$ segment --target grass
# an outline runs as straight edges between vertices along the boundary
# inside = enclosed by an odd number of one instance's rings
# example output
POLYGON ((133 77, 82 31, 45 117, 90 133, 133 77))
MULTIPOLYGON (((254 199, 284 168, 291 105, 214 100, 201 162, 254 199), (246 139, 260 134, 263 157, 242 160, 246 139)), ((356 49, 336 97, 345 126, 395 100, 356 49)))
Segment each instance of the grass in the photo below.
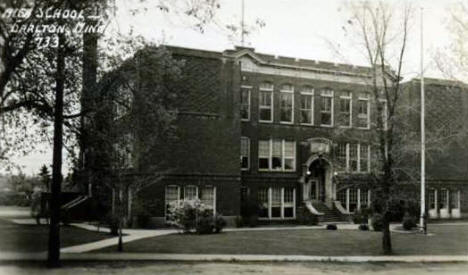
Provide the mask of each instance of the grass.
MULTIPOLYGON (((381 232, 350 230, 342 230, 332 231, 319 229, 309 230, 302 230, 250 231, 227 232, 213 235, 175 234, 144 239, 125 244, 125 252, 164 253, 227 254, 259 254, 282 255, 314 255, 329 256, 352 255, 381 255, 381 232)), ((409 234, 393 233, 392 238, 394 253, 398 255, 468 255, 468 225, 432 225, 428 231, 434 235, 428 236, 417 234, 409 234)), ((109 247, 93 252, 114 252, 116 247, 109 247)))
MULTIPOLYGON (((8 220, 0 218, 0 251, 5 252, 39 252, 47 250, 48 242, 48 235, 49 229, 48 225, 22 225, 16 224, 8 220)), ((89 231, 70 226, 61 226, 60 236, 61 238, 61 247, 67 247, 96 241, 112 237, 107 233, 89 231)))

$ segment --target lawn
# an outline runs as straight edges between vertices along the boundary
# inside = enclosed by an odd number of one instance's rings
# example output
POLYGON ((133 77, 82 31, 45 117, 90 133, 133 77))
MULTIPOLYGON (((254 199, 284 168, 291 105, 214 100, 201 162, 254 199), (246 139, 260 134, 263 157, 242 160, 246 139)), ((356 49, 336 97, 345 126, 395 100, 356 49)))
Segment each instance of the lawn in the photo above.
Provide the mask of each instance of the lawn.
MULTIPOLYGON (((329 256, 352 255, 381 255, 381 233, 368 231, 348 230, 329 231, 324 229, 307 229, 303 230, 251 231, 224 232, 220 234, 211 235, 181 234, 175 234, 143 239, 125 244, 125 252, 181 253, 212 254, 259 254, 282 255, 314 255, 329 256)), ((395 255, 468 255, 468 225, 464 225, 432 225, 429 230, 433 235, 429 236, 418 234, 412 234, 392 233, 393 246, 395 255)), ((108 247, 94 252, 114 252, 116 247, 108 247)))
MULTIPOLYGON (((47 251, 49 226, 45 225, 22 225, 16 224, 4 218, 0 218, 0 251, 5 252, 38 252, 47 251)), ((89 231, 70 226, 61 226, 61 247, 66 247, 105 239, 112 237, 107 233, 89 231)))

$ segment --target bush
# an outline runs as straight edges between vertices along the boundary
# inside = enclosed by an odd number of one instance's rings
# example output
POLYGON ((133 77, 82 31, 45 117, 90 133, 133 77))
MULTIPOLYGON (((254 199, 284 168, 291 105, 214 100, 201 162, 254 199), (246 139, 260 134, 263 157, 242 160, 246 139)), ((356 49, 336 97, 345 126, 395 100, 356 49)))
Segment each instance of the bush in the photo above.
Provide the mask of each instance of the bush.
POLYGON ((297 221, 299 224, 308 225, 318 225, 319 221, 318 216, 311 214, 305 207, 301 206, 299 206, 297 212, 297 221))
POLYGON ((196 232, 199 234, 208 234, 213 233, 214 229, 214 218, 211 216, 206 216, 198 219, 198 221, 196 224, 196 232))
POLYGON ((354 224, 363 224, 368 222, 368 216, 366 212, 362 211, 356 211, 352 218, 354 224))
POLYGON ((177 228, 182 229, 184 233, 190 233, 194 228, 196 232, 200 234, 219 233, 226 225, 226 221, 218 214, 213 214, 212 210, 208 208, 197 199, 190 201, 184 201, 172 205, 168 211, 168 224, 176 226, 177 228))
POLYGON ((21 192, 1 192, 0 195, 0 205, 11 206, 29 206, 31 202, 27 195, 21 192))
POLYGON ((215 233, 220 233, 222 230, 227 224, 225 220, 221 215, 217 214, 216 214, 214 218, 214 229, 215 233))
POLYGON ((253 227, 257 226, 258 218, 259 213, 260 209, 258 202, 258 201, 249 196, 245 199, 246 200, 242 202, 241 207, 242 226, 246 226, 253 227))
POLYGON ((119 223, 119 218, 117 215, 109 214, 108 214, 105 219, 105 224, 109 227, 111 235, 116 236, 118 235, 119 223))
POLYGON ((375 232, 376 231, 382 231, 383 229, 383 216, 380 214, 374 214, 372 217, 372 226, 375 232))
POLYGON ((328 224, 326 228, 328 230, 337 230, 337 225, 333 224, 328 224))
POLYGON ((366 224, 360 224, 359 226, 359 230, 364 231, 368 231, 369 230, 369 226, 366 224))
POLYGON ((408 212, 407 212, 403 218, 403 220, 402 225, 405 230, 410 230, 417 226, 416 221, 415 223, 415 218, 410 216, 408 212))

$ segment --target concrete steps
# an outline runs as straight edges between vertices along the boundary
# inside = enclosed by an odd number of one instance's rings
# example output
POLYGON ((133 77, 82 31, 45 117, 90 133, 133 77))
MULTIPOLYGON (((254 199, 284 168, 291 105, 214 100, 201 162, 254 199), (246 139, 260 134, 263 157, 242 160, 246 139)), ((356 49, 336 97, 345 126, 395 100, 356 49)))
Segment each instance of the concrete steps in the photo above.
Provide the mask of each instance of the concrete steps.
POLYGON ((331 209, 326 206, 323 202, 315 201, 313 201, 312 204, 313 205, 315 209, 324 214, 323 216, 319 216, 319 221, 322 222, 344 222, 348 221, 346 217, 343 217, 339 211, 335 209, 331 209))

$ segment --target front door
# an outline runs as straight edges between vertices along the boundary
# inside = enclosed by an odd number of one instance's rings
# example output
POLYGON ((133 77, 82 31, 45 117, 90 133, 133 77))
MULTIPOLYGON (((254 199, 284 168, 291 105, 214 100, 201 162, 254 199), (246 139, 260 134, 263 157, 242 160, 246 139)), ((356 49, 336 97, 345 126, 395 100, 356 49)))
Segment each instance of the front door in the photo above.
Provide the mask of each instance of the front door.
POLYGON ((319 200, 323 202, 325 202, 325 189, 323 177, 322 178, 318 178, 309 180, 309 199, 314 200, 319 200))

